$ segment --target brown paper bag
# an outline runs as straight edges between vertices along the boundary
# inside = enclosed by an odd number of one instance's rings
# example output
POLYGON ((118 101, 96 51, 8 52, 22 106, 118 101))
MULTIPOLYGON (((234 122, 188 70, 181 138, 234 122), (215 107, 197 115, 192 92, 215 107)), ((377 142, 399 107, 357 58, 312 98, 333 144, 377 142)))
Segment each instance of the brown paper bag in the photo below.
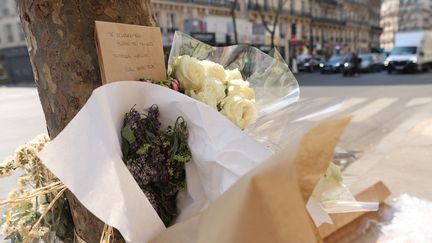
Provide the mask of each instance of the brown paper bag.
POLYGON ((151 79, 156 81, 166 79, 166 73, 162 40, 160 28, 144 26, 95 21, 95 37, 101 75, 102 81, 104 84, 116 81, 127 80, 151 79))
POLYGON ((299 144, 292 144, 243 177, 219 198, 200 214, 192 218, 174 225, 163 232, 151 242, 154 243, 247 243, 261 243, 265 242, 278 243, 304 243, 321 241, 315 227, 306 210, 305 205, 319 179, 323 176, 331 160, 336 145, 343 131, 351 119, 347 118, 325 123, 312 129, 301 139, 299 144))

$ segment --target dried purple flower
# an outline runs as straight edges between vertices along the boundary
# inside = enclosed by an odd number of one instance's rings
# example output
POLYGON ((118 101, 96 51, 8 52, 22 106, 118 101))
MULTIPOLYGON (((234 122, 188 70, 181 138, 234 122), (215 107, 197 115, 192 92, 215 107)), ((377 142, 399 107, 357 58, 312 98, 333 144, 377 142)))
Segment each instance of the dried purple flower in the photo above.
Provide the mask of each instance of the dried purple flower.
POLYGON ((173 127, 169 126, 166 130, 161 130, 161 124, 158 119, 159 115, 159 110, 157 106, 153 105, 147 110, 147 114, 143 116, 133 108, 125 115, 124 122, 121 133, 122 135, 122 144, 123 158, 128 169, 166 226, 170 225, 177 215, 176 199, 177 193, 185 188, 185 171, 184 166, 191 158, 191 154, 187 143, 188 137, 188 132, 186 123, 180 116, 177 120, 173 127))

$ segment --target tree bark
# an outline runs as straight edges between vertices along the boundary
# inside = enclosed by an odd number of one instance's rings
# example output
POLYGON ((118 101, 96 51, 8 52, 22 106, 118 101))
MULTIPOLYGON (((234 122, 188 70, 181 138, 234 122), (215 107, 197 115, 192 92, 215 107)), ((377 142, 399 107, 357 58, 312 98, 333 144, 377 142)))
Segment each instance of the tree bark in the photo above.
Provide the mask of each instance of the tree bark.
MULTIPOLYGON (((85 103, 95 88, 101 85, 100 75, 94 37, 94 24, 95 20, 155 26, 150 0, 16 0, 26 39, 34 74, 50 137, 54 139, 76 114, 85 103)), ((99 242, 103 223, 83 207, 69 191, 68 197, 77 235, 89 243, 99 242)))

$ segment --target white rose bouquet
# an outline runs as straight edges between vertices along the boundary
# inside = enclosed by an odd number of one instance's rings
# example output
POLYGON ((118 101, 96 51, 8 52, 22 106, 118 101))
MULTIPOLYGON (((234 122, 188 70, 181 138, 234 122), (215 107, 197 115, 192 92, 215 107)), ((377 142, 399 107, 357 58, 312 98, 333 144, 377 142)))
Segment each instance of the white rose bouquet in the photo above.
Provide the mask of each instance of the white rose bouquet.
POLYGON ((237 68, 232 70, 226 69, 220 64, 207 60, 201 61, 194 57, 187 55, 183 55, 177 57, 174 63, 173 70, 173 78, 177 79, 180 85, 181 90, 187 95, 208 105, 213 108, 218 110, 239 128, 244 128, 248 125, 253 123, 257 118, 257 109, 255 103, 255 92, 250 86, 249 82, 243 80, 241 73, 237 68))
POLYGON ((299 86, 284 60, 277 51, 268 55, 256 48, 246 45, 239 45, 224 47, 214 47, 201 42, 181 32, 176 32, 174 38, 168 63, 168 75, 172 81, 168 81, 175 84, 174 89, 208 105, 219 112, 238 127, 245 130, 247 134, 259 127, 268 115, 284 108, 298 100, 299 96, 299 86))

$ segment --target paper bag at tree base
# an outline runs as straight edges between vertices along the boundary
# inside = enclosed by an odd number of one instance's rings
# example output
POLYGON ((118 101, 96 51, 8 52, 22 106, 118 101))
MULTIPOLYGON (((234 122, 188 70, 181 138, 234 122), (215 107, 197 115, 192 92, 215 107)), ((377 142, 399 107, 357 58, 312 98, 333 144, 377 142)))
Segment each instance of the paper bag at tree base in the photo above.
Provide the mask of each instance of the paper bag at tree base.
MULTIPOLYGON (((299 144, 292 143, 288 146, 243 177, 205 210, 196 216, 170 227, 154 239, 150 243, 169 243, 173 242, 180 243, 260 243, 264 242, 281 243, 298 243, 321 242, 316 233, 316 229, 306 210, 305 205, 317 183, 325 172, 333 155, 334 149, 345 127, 350 119, 346 118, 325 123, 310 130, 301 140, 299 144)), ((298 141, 294 137, 292 141, 298 141)))

